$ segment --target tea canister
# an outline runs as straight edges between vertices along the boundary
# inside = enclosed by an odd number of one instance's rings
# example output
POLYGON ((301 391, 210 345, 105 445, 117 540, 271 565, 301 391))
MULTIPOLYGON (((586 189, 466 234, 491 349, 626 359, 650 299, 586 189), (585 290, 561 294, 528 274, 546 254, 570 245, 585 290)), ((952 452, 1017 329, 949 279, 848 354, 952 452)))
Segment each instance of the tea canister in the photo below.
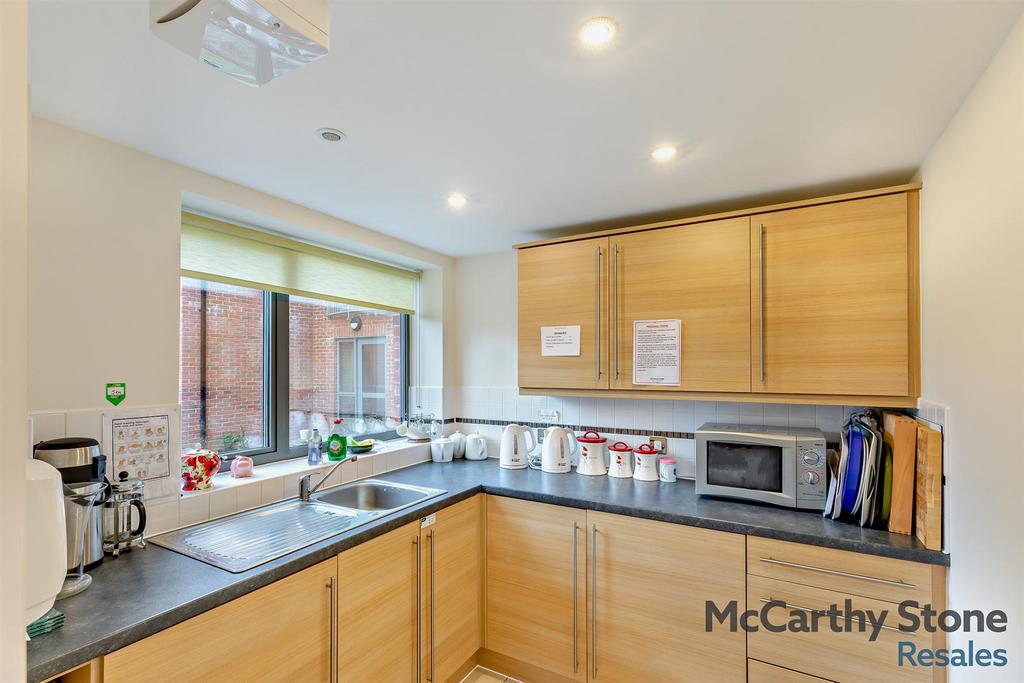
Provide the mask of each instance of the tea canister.
POLYGON ((631 478, 633 474, 632 467, 632 448, 624 442, 618 441, 608 447, 610 460, 608 475, 615 478, 631 478))
POLYGON ((606 460, 607 456, 607 438, 601 436, 595 431, 587 431, 584 435, 576 438, 581 448, 577 470, 577 474, 596 476, 604 476, 607 472, 606 460))
POLYGON ((651 444, 642 444, 633 451, 635 462, 635 468, 633 474, 634 479, 640 481, 659 481, 659 476, 657 462, 658 453, 651 444))

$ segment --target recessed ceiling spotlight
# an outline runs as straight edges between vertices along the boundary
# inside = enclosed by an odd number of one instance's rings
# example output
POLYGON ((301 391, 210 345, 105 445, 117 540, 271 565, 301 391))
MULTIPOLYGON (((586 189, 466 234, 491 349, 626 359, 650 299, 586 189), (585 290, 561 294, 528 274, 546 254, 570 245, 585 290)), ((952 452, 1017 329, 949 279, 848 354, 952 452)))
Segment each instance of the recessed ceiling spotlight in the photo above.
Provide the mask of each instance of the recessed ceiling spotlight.
POLYGON ((601 47, 606 45, 614 39, 617 33, 618 26, 614 19, 602 16, 589 19, 582 25, 579 34, 579 38, 582 43, 589 47, 601 47))
POLYGON ((671 160, 676 157, 678 151, 676 145, 667 144, 656 147, 651 153, 651 157, 656 161, 661 162, 666 162, 671 160))
POLYGON ((468 197, 461 193, 455 192, 449 194, 447 198, 448 207, 455 209, 460 209, 465 207, 468 202, 468 197))
POLYGON ((340 142, 345 140, 346 136, 342 131, 332 128, 321 128, 316 131, 318 136, 323 140, 329 142, 340 142))

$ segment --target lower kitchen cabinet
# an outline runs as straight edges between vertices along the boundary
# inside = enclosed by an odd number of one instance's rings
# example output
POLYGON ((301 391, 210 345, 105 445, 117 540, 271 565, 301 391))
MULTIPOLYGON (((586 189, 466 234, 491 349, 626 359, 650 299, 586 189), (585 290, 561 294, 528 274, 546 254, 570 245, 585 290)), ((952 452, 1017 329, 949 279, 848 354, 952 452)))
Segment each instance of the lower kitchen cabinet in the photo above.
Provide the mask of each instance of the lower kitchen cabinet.
POLYGON ((116 651, 103 658, 103 680, 107 683, 155 683, 195 681, 239 681, 268 680, 319 683, 330 679, 332 652, 332 586, 337 580, 337 560, 330 559, 116 651))
POLYGON ((791 670, 767 664, 750 658, 748 665, 747 683, 831 683, 826 680, 791 670))
POLYGON ((427 583, 424 604, 425 630, 426 640, 422 649, 425 656, 423 671, 425 679, 438 683, 459 682, 476 663, 476 656, 482 641, 482 495, 477 495, 436 513, 436 521, 421 528, 421 538, 425 541, 424 570, 422 574, 427 583))
POLYGON ((341 581, 338 594, 338 680, 342 683, 363 683, 367 681, 417 681, 417 619, 420 612, 420 595, 417 590, 421 552, 420 522, 416 521, 342 552, 338 557, 338 570, 341 581))
POLYGON ((590 680, 611 683, 691 681, 731 683, 744 680, 746 673, 746 634, 721 628, 708 632, 705 628, 705 601, 713 601, 720 607, 737 600, 739 612, 745 608, 745 539, 743 535, 588 511, 588 656, 590 680))
POLYGON ((745 603, 745 538, 741 535, 530 502, 489 497, 487 503, 486 639, 481 661, 513 676, 531 681, 699 681, 731 683, 746 678, 746 634, 724 630, 705 632, 705 600, 713 600, 722 606, 734 599, 742 611, 745 603))
POLYGON ((509 673, 531 681, 547 678, 586 681, 585 599, 586 595, 585 536, 586 512, 578 509, 489 495, 486 504, 486 617, 485 662, 498 670, 515 669, 509 673))
POLYGON ((481 641, 481 611, 482 515, 480 495, 472 497, 423 520, 406 525, 340 553, 338 567, 341 584, 338 595, 338 680, 342 683, 366 683, 370 681, 459 681, 474 664, 481 641))

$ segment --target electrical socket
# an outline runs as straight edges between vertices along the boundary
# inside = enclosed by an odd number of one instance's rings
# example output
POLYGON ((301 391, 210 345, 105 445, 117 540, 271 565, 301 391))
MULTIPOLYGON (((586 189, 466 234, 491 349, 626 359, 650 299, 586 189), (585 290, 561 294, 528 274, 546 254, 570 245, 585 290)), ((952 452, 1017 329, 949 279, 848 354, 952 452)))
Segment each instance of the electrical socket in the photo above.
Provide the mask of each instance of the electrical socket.
POLYGON ((649 444, 661 455, 666 455, 668 448, 668 438, 664 436, 651 436, 649 439, 649 444))
POLYGON ((540 421, 555 423, 557 423, 559 418, 559 411, 555 409, 548 410, 544 409, 538 409, 537 414, 540 421))

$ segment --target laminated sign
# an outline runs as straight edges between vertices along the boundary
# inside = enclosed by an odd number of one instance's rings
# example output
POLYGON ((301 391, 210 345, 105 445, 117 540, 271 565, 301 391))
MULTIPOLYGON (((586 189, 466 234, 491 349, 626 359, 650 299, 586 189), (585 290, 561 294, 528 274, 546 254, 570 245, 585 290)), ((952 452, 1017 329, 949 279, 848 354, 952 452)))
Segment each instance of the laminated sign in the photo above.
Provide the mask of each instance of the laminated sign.
POLYGON ((681 320, 636 320, 633 326, 633 385, 655 385, 680 386, 681 342, 681 320))
POLYGON ((541 326, 541 356, 580 356, 580 325, 571 325, 567 326, 541 326))

